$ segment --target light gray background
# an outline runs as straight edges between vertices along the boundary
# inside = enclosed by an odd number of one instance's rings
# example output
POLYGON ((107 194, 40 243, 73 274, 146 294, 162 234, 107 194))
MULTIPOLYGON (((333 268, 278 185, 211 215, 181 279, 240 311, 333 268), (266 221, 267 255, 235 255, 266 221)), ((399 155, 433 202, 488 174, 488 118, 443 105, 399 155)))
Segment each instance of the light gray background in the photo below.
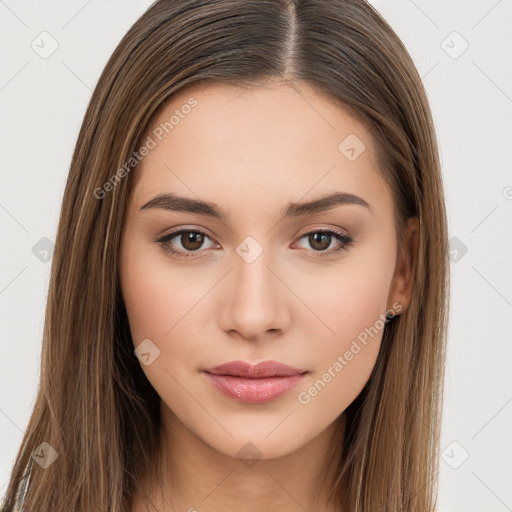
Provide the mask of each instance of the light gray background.
MULTIPOLYGON (((452 255, 452 296, 440 476, 440 498, 438 511, 499 512, 512 511, 512 371, 512 173, 511 169, 512 121, 512 72, 509 61, 512 54, 512 0, 449 1, 375 0, 373 2, 402 39, 411 54, 424 81, 432 107, 439 140, 447 198, 452 255)), ((31 1, 0 0, 0 148, 0 259, 0 300, 1 330, 0 375, 0 497, 5 491, 9 472, 28 420, 37 389, 42 333, 51 254, 46 255, 47 239, 54 242, 64 186, 76 138, 91 92, 110 54, 133 22, 152 3, 148 0, 31 1), (48 51, 52 37, 59 45, 53 54, 44 59, 31 47, 44 46, 48 51)))

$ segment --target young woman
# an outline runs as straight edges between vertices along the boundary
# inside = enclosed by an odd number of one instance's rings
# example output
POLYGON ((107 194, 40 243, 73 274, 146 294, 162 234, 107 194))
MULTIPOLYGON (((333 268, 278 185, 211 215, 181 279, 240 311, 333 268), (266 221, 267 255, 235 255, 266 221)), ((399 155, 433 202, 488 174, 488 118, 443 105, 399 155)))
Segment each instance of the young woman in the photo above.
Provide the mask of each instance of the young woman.
POLYGON ((448 297, 447 233, 442 182, 434 130, 426 95, 412 60, 392 29, 370 5, 361 0, 159 0, 133 25, 114 52, 95 89, 78 138, 65 191, 53 261, 44 332, 40 385, 33 413, 16 460, 2 510, 82 512, 221 511, 431 512, 435 507, 448 297))

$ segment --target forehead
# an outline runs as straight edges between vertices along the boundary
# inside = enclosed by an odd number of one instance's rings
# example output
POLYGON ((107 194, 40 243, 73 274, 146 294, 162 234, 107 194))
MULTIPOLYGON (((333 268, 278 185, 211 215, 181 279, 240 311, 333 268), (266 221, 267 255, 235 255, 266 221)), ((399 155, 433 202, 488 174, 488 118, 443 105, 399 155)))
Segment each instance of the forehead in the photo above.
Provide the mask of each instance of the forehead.
POLYGON ((208 140, 225 145, 233 144, 237 141, 244 141, 248 149, 251 136, 256 136, 255 144, 263 142, 282 144, 289 142, 310 140, 312 136, 325 137, 330 132, 358 133, 364 139, 369 150, 373 143, 361 123, 354 117, 338 102, 331 97, 319 92, 306 83, 289 84, 280 82, 263 82, 257 85, 236 86, 220 83, 203 83, 199 82, 177 91, 158 108, 146 128, 146 135, 153 134, 160 141, 160 137, 171 139, 165 135, 174 134, 175 141, 181 132, 187 135, 191 129, 199 137, 208 135, 208 140), (280 134, 279 141, 275 141, 275 134, 280 134))
POLYGON ((266 83, 248 88, 216 83, 197 83, 178 91, 160 107, 149 122, 141 142, 151 138, 154 146, 138 165, 133 174, 135 194, 144 199, 157 192, 168 191, 176 187, 209 198, 209 191, 223 190, 227 199, 229 190, 239 194, 248 191, 259 191, 266 197, 277 192, 294 191, 301 197, 318 184, 325 189, 342 186, 348 192, 361 194, 365 189, 378 194, 384 185, 377 168, 372 138, 366 128, 338 103, 305 84, 266 83))

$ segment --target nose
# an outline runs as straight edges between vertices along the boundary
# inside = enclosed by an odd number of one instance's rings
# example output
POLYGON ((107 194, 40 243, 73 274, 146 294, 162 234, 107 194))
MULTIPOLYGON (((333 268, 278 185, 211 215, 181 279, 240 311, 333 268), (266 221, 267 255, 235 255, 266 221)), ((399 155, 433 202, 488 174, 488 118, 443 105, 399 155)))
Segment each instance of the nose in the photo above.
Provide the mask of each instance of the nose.
POLYGON ((220 299, 220 325, 223 330, 234 336, 254 341, 268 339, 269 336, 275 336, 289 329, 291 318, 290 310, 292 295, 283 282, 287 277, 279 275, 281 271, 271 262, 272 258, 264 251, 255 261, 247 262, 237 254, 233 255, 233 269, 229 274, 223 288, 223 295, 220 299))

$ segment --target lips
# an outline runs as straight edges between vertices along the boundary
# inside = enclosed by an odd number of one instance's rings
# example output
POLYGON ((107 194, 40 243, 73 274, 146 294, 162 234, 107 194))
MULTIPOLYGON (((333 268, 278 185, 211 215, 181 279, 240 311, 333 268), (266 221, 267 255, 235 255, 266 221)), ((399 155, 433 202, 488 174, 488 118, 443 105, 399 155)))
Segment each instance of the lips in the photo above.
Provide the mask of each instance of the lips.
POLYGON ((264 361, 257 364, 252 364, 242 361, 233 361, 210 368, 203 369, 206 372, 215 375, 234 376, 246 378, 284 377, 306 373, 307 372, 275 361, 264 361))
POLYGON ((204 369, 203 374, 209 383, 224 395, 239 402, 247 404, 262 404, 277 400, 299 384, 308 372, 274 361, 268 361, 252 364, 241 361, 233 361, 215 367, 204 369))

